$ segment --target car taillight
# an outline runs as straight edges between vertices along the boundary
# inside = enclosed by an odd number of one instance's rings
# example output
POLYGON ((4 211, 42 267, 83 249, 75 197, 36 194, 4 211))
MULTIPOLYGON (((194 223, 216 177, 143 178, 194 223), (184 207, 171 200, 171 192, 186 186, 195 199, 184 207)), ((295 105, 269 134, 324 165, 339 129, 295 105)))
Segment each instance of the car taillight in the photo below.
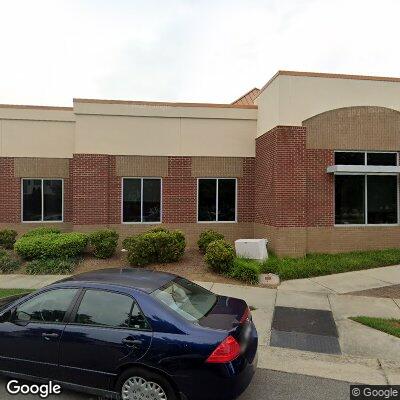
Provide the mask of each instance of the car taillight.
POLYGON ((250 309, 251 308, 247 307, 243 315, 240 320, 240 324, 243 324, 247 322, 250 318, 250 309))
POLYGON ((225 340, 218 345, 218 346, 208 358, 206 361, 208 363, 226 363, 232 361, 239 356, 240 352, 240 347, 237 341, 232 336, 228 336, 225 340))

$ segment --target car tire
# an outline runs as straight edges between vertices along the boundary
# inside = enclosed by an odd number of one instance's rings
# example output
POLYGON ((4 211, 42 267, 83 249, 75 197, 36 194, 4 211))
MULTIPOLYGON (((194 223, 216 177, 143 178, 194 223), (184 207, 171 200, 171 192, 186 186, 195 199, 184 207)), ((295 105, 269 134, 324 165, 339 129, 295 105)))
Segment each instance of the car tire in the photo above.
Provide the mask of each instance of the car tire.
POLYGON ((173 388, 166 378, 154 372, 141 368, 130 368, 122 373, 119 377, 116 384, 116 390, 122 400, 128 399, 130 397, 126 394, 137 386, 137 400, 146 400, 146 394, 153 394, 148 398, 158 400, 179 400, 173 388), (144 391, 148 391, 151 393, 144 393, 144 391), (143 388, 145 384, 147 388, 143 388))

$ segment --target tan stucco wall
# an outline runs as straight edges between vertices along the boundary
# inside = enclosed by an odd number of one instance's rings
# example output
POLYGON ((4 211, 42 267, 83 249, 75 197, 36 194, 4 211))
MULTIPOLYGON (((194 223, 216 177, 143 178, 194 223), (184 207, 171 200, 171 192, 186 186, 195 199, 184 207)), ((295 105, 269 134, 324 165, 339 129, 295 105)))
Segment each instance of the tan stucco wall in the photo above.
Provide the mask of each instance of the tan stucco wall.
POLYGON ((192 157, 192 176, 197 177, 243 177, 243 158, 237 157, 192 157))
POLYGON ((400 111, 400 82, 392 82, 381 80, 355 79, 347 79, 328 77, 282 75, 278 74, 262 92, 256 100, 259 116, 257 130, 257 136, 261 135, 278 125, 300 126, 304 120, 321 113, 329 110, 353 106, 378 106, 400 111))
POLYGON ((74 122, 58 121, 18 120, 0 119, 0 157, 40 157, 63 158, 72 158, 74 147, 74 122))
POLYGON ((163 177, 168 176, 168 157, 156 156, 116 156, 116 172, 117 176, 126 177, 163 177))
POLYGON ((75 135, 75 153, 86 153, 124 155, 133 155, 131 154, 158 156, 178 155, 191 156, 225 156, 250 157, 255 155, 255 136, 256 120, 238 120, 214 118, 193 118, 120 116, 98 115, 77 115, 75 135))

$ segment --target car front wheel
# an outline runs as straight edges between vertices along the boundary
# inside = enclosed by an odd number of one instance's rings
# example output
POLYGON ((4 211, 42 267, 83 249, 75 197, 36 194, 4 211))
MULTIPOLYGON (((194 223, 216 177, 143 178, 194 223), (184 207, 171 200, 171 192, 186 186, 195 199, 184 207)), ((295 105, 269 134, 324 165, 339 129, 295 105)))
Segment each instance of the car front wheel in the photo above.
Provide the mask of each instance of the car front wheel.
POLYGON ((164 377, 149 371, 137 368, 133 368, 122 373, 118 380, 116 387, 118 392, 120 395, 122 400, 177 400, 174 390, 168 381, 164 377))

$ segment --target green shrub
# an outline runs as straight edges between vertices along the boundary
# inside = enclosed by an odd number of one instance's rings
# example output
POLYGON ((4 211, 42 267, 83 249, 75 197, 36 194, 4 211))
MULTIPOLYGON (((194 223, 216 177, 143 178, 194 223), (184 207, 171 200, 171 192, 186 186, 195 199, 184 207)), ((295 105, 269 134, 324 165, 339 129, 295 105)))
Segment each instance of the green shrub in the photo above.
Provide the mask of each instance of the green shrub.
POLYGON ((0 231, 0 247, 2 247, 8 249, 12 249, 15 242, 17 236, 17 232, 14 230, 6 229, 0 231))
POLYGON ((169 230, 163 226, 157 226, 153 228, 148 231, 148 233, 151 232, 155 232, 153 233, 160 232, 169 232, 169 230))
POLYGON ((128 250, 128 260, 131 265, 140 266, 146 265, 152 263, 166 263, 175 262, 181 259, 185 251, 186 243, 184 234, 180 231, 157 230, 157 231, 152 230, 132 237, 126 238, 123 242, 124 248, 128 250))
POLYGON ((53 259, 41 259, 30 261, 26 266, 26 273, 31 275, 48 274, 69 274, 73 272, 75 268, 77 263, 77 259, 63 259, 55 258, 53 259))
POLYGON ((20 237, 28 237, 45 235, 50 234, 58 234, 62 232, 59 229, 50 227, 38 227, 27 232, 20 237))
POLYGON ((201 233, 197 242, 199 249, 201 253, 205 254, 208 246, 210 243, 216 240, 220 240, 224 239, 224 235, 211 229, 204 231, 201 233))
POLYGON ((21 264, 18 260, 14 258, 8 253, 4 250, 0 249, 0 272, 3 273, 11 273, 18 269, 21 265, 21 264))
POLYGON ((40 235, 26 236, 22 237, 16 241, 14 248, 17 254, 23 258, 29 260, 43 258, 63 258, 76 257, 82 254, 87 244, 88 240, 86 235, 79 233, 72 232, 70 233, 53 233, 40 235))
POLYGON ((212 242, 208 245, 204 259, 208 265, 214 272, 228 274, 230 273, 233 267, 235 256, 235 252, 234 248, 231 244, 224 240, 220 239, 212 242))
POLYGON ((93 249, 93 253, 96 258, 104 259, 109 258, 113 256, 117 247, 118 243, 119 236, 117 232, 113 230, 101 230, 93 232, 89 235, 89 242, 93 249))
POLYGON ((261 266, 261 264, 255 260, 236 257, 233 263, 233 267, 228 274, 231 277, 242 281, 251 284, 259 284, 259 277, 261 266))

